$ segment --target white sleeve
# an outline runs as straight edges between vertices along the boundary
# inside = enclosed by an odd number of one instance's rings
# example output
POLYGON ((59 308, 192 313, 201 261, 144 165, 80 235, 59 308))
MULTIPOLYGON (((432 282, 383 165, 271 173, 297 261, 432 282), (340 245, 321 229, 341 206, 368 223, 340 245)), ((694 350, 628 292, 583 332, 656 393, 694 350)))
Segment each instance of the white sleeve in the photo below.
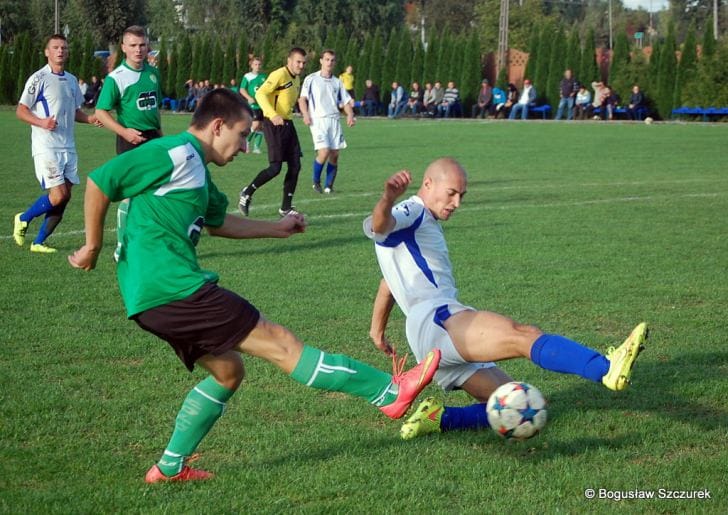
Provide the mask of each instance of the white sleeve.
POLYGON ((35 105, 40 89, 40 74, 35 73, 29 77, 21 94, 19 101, 19 103, 31 108, 35 105))
POLYGON ((309 96, 309 91, 311 87, 312 77, 313 79, 313 74, 308 74, 310 75, 307 75, 303 82, 299 96, 299 97, 304 98, 308 98, 309 96))
POLYGON ((340 106, 343 106, 342 107, 346 105, 352 101, 352 99, 350 95, 347 90, 343 87, 343 83, 339 80, 340 94, 341 99, 340 106))
POLYGON ((363 223, 363 231, 367 237, 379 243, 383 242, 392 234, 403 229, 405 229, 413 225, 421 216, 424 206, 417 202, 412 201, 408 199, 394 206, 392 210, 392 215, 395 221, 395 225, 389 233, 384 234, 374 233, 372 229, 372 216, 367 217, 363 223))

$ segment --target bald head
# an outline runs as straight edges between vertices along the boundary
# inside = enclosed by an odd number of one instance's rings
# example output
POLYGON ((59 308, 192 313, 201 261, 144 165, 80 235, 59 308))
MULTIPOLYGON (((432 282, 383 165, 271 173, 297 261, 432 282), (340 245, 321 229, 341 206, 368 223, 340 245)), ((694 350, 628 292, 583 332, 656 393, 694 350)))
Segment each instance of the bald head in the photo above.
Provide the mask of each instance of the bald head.
POLYGON ((418 195, 436 219, 447 220, 459 206, 467 188, 467 174, 461 164, 453 158, 443 157, 432 162, 427 168, 418 195))

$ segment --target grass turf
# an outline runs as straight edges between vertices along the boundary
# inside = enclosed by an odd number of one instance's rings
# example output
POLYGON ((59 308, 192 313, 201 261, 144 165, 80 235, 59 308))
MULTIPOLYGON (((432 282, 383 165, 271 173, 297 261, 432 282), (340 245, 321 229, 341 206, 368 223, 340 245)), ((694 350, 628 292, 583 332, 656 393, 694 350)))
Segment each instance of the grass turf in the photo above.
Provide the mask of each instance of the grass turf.
MULTIPOLYGON (((471 176, 465 203, 445 227, 462 301, 567 335, 600 349, 620 342, 639 320, 650 321, 652 332, 647 351, 638 360, 632 389, 618 394, 575 377, 545 372, 522 359, 501 365, 514 377, 537 385, 549 401, 550 420, 541 436, 508 446, 489 431, 452 433, 405 442, 398 440, 398 426, 358 399, 303 388, 263 361, 246 358, 247 377, 222 418, 201 446, 201 466, 217 473, 216 480, 202 484, 145 486, 142 476, 164 447, 184 395, 204 374, 188 374, 167 346, 125 320, 111 261, 114 233, 110 231, 97 271, 87 274, 71 269, 64 258, 83 242, 81 186, 51 242, 60 252, 51 256, 34 255, 12 243, 12 215, 26 208, 40 194, 32 170, 28 129, 7 110, 0 112, 4 154, 0 247, 3 322, 0 385, 0 511, 9 513, 186 512, 219 513, 305 512, 431 513, 636 511, 725 513, 728 422, 728 363, 725 340, 728 307, 728 179, 727 126, 642 124, 365 120, 346 132, 349 148, 343 151, 336 195, 320 196, 309 188, 311 145, 307 128, 298 126, 306 156, 295 203, 311 220, 307 233, 287 240, 229 241, 204 237, 198 247, 202 265, 221 272, 221 284, 246 296, 270 318, 292 328, 305 341, 331 351, 344 352, 387 370, 391 364, 367 340, 370 310, 379 277, 370 242, 363 237, 360 223, 375 203, 386 176, 405 167, 419 175, 433 157, 452 154, 461 160, 471 176), (711 500, 586 500, 586 488, 613 492, 708 489, 711 500)), ((109 131, 77 126, 81 176, 113 155, 113 137, 109 131)), ((266 165, 265 156, 249 155, 211 173, 234 207, 240 187, 266 165)), ((251 216, 275 218, 281 195, 280 176, 255 195, 251 216)), ((402 318, 396 311, 390 323, 390 336, 404 349, 402 318)), ((188 116, 164 116, 166 133, 184 130, 188 116)), ((447 404, 466 404, 469 399, 462 392, 446 395, 447 404)), ((31 239, 40 224, 35 221, 28 233, 31 239)), ((425 393, 442 395, 433 385, 425 393)))

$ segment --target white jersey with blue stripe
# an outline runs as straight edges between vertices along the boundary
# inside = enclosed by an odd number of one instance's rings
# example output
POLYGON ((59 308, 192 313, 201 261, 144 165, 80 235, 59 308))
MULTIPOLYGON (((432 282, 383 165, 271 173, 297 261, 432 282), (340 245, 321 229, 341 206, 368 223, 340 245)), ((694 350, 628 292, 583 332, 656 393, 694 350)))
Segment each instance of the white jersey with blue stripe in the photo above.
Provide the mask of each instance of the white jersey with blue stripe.
POLYGON ((310 115, 315 118, 334 117, 340 117, 339 109, 348 103, 352 100, 349 94, 344 88, 341 80, 333 75, 327 78, 322 76, 320 71, 307 75, 304 81, 301 90, 300 96, 307 99, 309 111, 310 115))
POLYGON ((29 108, 32 113, 39 118, 48 118, 54 115, 58 126, 52 131, 35 126, 31 127, 32 154, 36 155, 49 150, 58 150, 75 151, 75 144, 74 127, 76 111, 81 107, 84 99, 75 76, 66 71, 60 74, 53 73, 49 64, 31 75, 27 81, 19 102, 29 108))
POLYGON ((397 204, 392 210, 396 226, 387 234, 373 234, 371 216, 364 221, 364 233, 375 242, 376 255, 384 278, 401 310, 407 316, 413 306, 423 302, 443 304, 458 298, 447 247, 442 228, 439 223, 425 206, 421 198, 415 195, 397 204))

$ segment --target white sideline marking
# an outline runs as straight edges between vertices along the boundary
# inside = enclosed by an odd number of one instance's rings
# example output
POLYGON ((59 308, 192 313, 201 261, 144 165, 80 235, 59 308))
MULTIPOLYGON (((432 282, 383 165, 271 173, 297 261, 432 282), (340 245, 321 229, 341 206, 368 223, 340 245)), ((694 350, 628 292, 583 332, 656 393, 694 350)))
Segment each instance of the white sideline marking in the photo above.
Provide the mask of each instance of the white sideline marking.
MULTIPOLYGON (((728 192, 708 192, 704 193, 689 193, 674 195, 667 194, 662 195, 629 196, 577 201, 573 201, 538 203, 515 203, 503 205, 473 205, 459 208, 458 211, 467 211, 506 210, 523 208, 530 209, 535 208, 581 206, 616 203, 647 201, 666 199, 711 198, 723 196, 728 192)), ((343 219, 359 217, 363 219, 369 215, 371 211, 340 213, 324 215, 316 215, 309 217, 314 220, 327 219, 343 219)), ((53 237, 60 237, 75 236, 84 234, 84 230, 73 230, 53 234, 53 237)), ((0 236, 0 240, 8 240, 12 238, 12 234, 0 236)), ((116 228, 105 228, 103 232, 108 233, 116 232, 116 228)), ((367 194, 358 194, 358 196, 378 195, 378 193, 367 194)), ((272 208, 276 206, 263 205, 259 208, 272 208)), ((228 211, 228 213, 237 213, 237 209, 228 211)), ((598 186, 605 186, 605 184, 598 184, 598 186)), ((315 198, 309 202, 315 202, 315 198)))

